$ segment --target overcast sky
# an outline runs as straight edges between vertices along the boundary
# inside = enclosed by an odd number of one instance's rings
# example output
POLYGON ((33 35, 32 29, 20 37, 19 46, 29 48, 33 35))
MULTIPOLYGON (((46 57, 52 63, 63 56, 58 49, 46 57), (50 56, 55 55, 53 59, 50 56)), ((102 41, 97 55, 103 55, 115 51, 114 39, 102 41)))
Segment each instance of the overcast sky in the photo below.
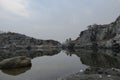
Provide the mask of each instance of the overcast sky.
POLYGON ((65 39, 70 37, 73 39, 74 39, 79 35, 81 31, 86 29, 87 26, 95 23, 100 24, 104 24, 109 23, 115 20, 120 14, 120 0, 0 0, 0 30, 4 31, 8 31, 21 33, 30 36, 41 39, 52 39, 60 41, 64 41, 65 39))

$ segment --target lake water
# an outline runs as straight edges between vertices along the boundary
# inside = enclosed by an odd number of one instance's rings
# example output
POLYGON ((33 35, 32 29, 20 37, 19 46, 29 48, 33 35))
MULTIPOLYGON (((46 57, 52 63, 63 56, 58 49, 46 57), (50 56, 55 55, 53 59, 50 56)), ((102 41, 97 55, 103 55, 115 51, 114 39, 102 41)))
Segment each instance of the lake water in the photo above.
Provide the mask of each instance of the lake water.
POLYGON ((80 49, 82 50, 68 51, 53 50, 37 51, 12 51, 0 51, 0 60, 10 57, 19 56, 26 56, 32 58, 32 67, 16 69, 8 70, 1 70, 0 73, 0 80, 56 80, 58 78, 63 77, 70 74, 75 73, 81 70, 81 69, 84 70, 88 67, 94 67, 111 68, 115 68, 120 69, 120 54, 119 52, 115 52, 108 50, 101 50, 97 51, 89 50, 84 50, 80 49))
POLYGON ((87 67, 86 65, 82 64, 79 57, 74 54, 70 55, 72 54, 67 54, 67 52, 65 51, 60 51, 60 52, 53 55, 51 55, 49 56, 48 54, 46 55, 39 56, 32 59, 32 66, 33 67, 29 68, 30 67, 21 69, 5 70, 1 70, 0 73, 0 80, 55 80, 60 77, 64 77, 63 76, 77 72, 81 69, 86 69, 87 67))

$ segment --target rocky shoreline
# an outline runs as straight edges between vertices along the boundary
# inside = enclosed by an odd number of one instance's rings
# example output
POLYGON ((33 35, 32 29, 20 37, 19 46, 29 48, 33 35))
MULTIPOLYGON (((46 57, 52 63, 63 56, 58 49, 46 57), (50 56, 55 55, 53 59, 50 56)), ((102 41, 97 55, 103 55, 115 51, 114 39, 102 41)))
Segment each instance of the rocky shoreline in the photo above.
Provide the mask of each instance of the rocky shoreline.
POLYGON ((104 68, 99 68, 93 67, 91 68, 92 67, 88 68, 84 71, 82 70, 80 70, 80 72, 73 74, 70 75, 63 78, 59 78, 58 80, 120 80, 120 70, 119 69, 111 68, 110 69, 104 68))
POLYGON ((67 54, 72 55, 73 55, 73 54, 78 56, 79 58, 80 56, 80 62, 81 60, 82 64, 84 64, 88 66, 89 67, 84 70, 82 70, 82 69, 77 72, 71 74, 67 74, 69 75, 56 79, 59 80, 120 80, 120 51, 117 52, 109 49, 100 49, 96 50, 88 49, 76 49, 74 50, 69 50, 68 49, 67 54))
POLYGON ((99 50, 99 48, 106 49, 120 49, 120 15, 115 21, 109 24, 102 25, 98 25, 96 24, 88 26, 88 29, 85 30, 80 33, 79 37, 74 40, 68 39, 66 44, 65 45, 66 47, 71 48, 81 48, 92 49, 96 48, 94 49, 98 48, 99 50))

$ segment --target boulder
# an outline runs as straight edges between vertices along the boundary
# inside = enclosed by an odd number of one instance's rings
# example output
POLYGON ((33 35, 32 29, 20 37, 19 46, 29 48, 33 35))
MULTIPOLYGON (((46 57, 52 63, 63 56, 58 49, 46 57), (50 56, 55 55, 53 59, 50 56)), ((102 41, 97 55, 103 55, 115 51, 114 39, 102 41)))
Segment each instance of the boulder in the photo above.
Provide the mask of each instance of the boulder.
POLYGON ((3 69, 12 69, 16 68, 27 67, 31 66, 31 59, 24 56, 18 56, 20 57, 15 57, 7 59, 4 60, 0 62, 0 68, 3 69))

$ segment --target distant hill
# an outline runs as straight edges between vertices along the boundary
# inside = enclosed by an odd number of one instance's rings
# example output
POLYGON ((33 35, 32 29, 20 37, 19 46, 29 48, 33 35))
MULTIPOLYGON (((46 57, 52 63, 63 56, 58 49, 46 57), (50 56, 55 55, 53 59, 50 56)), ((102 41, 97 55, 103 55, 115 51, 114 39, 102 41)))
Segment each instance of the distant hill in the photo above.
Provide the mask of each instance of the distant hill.
POLYGON ((22 47, 27 46, 52 46, 56 47, 60 45, 61 44, 57 41, 53 40, 46 40, 36 39, 32 37, 27 36, 22 34, 10 32, 5 33, 3 32, 1 33, 0 34, 0 47, 3 48, 4 47, 5 48, 9 47, 9 48, 13 46, 13 45, 16 46, 24 46, 22 47))

